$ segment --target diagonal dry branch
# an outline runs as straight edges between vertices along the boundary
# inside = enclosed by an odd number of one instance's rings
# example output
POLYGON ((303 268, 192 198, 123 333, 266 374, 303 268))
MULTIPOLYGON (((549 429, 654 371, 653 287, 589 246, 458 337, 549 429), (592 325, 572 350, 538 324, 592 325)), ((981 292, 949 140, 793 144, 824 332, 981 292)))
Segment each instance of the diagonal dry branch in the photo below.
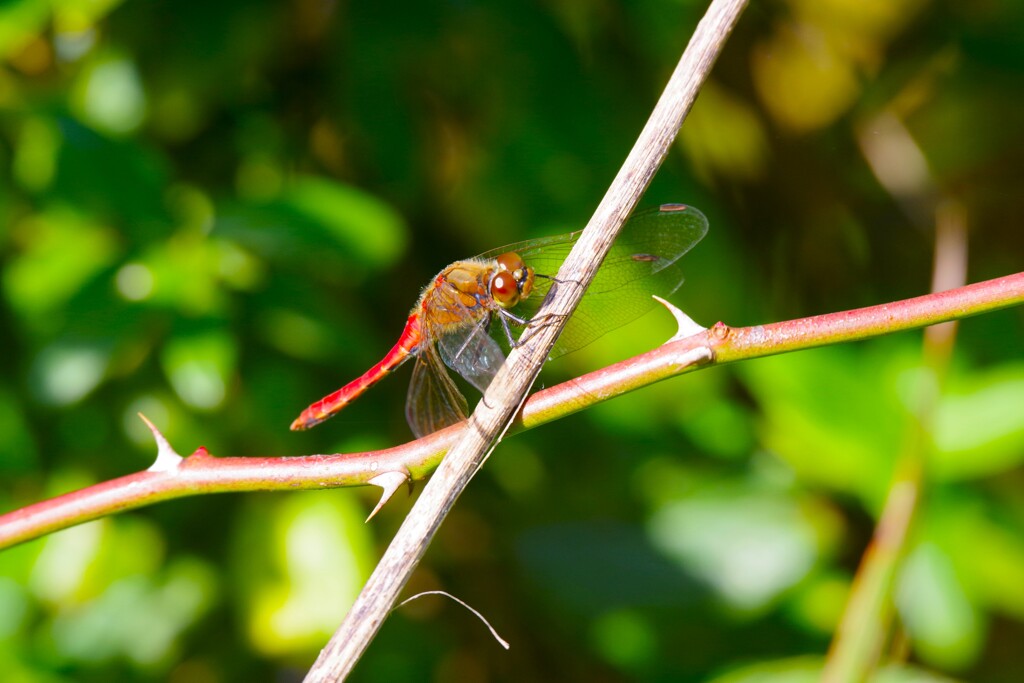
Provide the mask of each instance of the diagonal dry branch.
POLYGON ((508 426, 554 344, 565 320, 574 310, 626 218, 632 212, 667 153, 685 117, 746 4, 746 0, 713 0, 692 38, 635 145, 558 274, 560 281, 580 282, 581 287, 560 287, 552 291, 537 316, 559 322, 540 328, 531 340, 511 353, 468 422, 468 427, 434 474, 336 633, 321 653, 305 680, 309 682, 343 681, 369 645, 449 510, 508 426))

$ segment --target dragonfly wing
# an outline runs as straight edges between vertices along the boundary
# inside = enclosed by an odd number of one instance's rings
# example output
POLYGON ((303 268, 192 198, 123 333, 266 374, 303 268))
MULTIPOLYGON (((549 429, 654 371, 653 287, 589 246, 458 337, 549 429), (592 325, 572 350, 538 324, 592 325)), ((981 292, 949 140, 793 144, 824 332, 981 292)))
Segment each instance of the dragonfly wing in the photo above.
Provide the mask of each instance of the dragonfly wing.
MULTIPOLYGON (((595 276, 583 300, 553 349, 551 357, 557 357, 581 348, 606 333, 638 318, 657 305, 650 295, 666 297, 675 292, 684 280, 677 261, 704 237, 709 224, 702 213, 692 207, 680 205, 665 205, 634 215, 624 227, 595 276)), ((580 233, 515 245, 526 262, 540 274, 553 276, 580 233)), ((572 282, 560 282, 538 277, 533 294, 513 311, 523 318, 533 319, 550 287, 573 286, 572 282)), ((544 324, 535 319, 532 324, 544 324)))
POLYGON ((432 345, 425 345, 422 352, 418 355, 413 371, 407 396, 406 409, 407 422, 415 435, 419 438, 466 419, 468 408, 466 401, 455 385, 432 345))
POLYGON ((481 392, 485 393, 495 374, 506 358, 497 342, 491 337, 486 320, 478 324, 451 331, 440 338, 437 346, 444 362, 481 392))

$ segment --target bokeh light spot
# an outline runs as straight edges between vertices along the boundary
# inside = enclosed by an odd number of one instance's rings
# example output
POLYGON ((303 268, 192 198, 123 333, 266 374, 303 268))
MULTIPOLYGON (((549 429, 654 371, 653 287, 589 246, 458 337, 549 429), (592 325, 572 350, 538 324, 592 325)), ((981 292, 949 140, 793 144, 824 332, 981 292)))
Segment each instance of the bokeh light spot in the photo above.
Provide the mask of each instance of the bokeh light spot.
POLYGON ((81 345, 57 345, 42 351, 36 361, 37 389, 43 401, 53 405, 68 405, 81 399, 98 386, 104 376, 108 362, 108 354, 95 346, 81 345))
POLYGON ((118 292, 126 299, 132 301, 139 301, 145 299, 153 292, 154 278, 150 269, 140 263, 128 263, 117 271, 116 280, 118 292))
POLYGON ((139 75, 133 63, 125 59, 106 59, 85 70, 76 91, 73 101, 77 113, 85 122, 108 133, 123 134, 133 131, 143 122, 146 111, 146 98, 139 75))

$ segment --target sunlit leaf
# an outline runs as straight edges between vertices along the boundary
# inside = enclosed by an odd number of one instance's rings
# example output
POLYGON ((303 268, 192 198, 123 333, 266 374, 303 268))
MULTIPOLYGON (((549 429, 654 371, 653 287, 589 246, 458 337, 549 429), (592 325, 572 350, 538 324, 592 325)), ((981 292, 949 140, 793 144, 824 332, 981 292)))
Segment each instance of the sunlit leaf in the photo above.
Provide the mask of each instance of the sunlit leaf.
POLYGON ((12 169, 18 181, 29 190, 38 191, 49 185, 55 173, 61 139, 56 122, 49 118, 38 117, 24 121, 19 137, 12 169))
POLYGON ((42 29, 49 14, 51 4, 50 0, 14 0, 0 5, 0 55, 6 57, 23 47, 36 33, 42 29))
POLYGON ((367 528, 363 522, 364 511, 358 509, 349 492, 318 496, 298 495, 278 499, 272 504, 263 499, 258 507, 252 506, 242 520, 241 540, 235 550, 235 575, 244 612, 245 626, 254 647, 267 655, 280 656, 317 650, 338 625, 368 574, 372 554, 367 528))
POLYGON ((824 519, 811 517, 811 511, 780 495, 754 493, 735 487, 697 493, 664 506, 650 521, 650 537, 659 549, 713 588, 725 602, 742 611, 758 611, 804 578, 819 560, 823 548, 816 525, 824 519))
POLYGON ((178 637, 209 608, 214 589, 213 575, 209 567, 199 562, 181 559, 168 566, 159 576, 135 575, 112 582, 100 596, 75 608, 58 613, 53 622, 50 636, 61 657, 74 661, 97 663, 125 658, 137 665, 148 667, 166 661, 176 648, 178 637))
POLYGON ((0 640, 10 638, 14 636, 27 625, 27 620, 31 612, 29 595, 25 587, 10 577, 0 576, 0 640))
POLYGON ((1024 617, 1024 541, 1019 524, 1013 523, 1014 516, 1007 510, 992 506, 979 496, 949 493, 945 495, 935 495, 927 508, 927 515, 924 521, 924 539, 942 550, 951 561, 964 590, 974 605, 993 612, 1024 617))
POLYGON ((166 344, 161 355, 162 364, 170 382, 181 399, 192 408, 211 411, 221 405, 227 397, 229 385, 234 372, 237 354, 235 342, 224 330, 214 330, 208 332, 176 337, 166 344))
POLYGON ((863 497, 867 501, 878 500, 890 482, 892 462, 900 446, 907 423, 907 411, 896 389, 900 374, 908 365, 888 346, 870 353, 857 349, 826 349, 760 360, 745 365, 740 371, 765 414, 761 430, 763 442, 802 478, 863 497))
POLYGON ((810 627, 824 634, 832 634, 838 626, 850 596, 851 581, 849 576, 833 573, 813 576, 796 590, 788 606, 788 612, 810 627))
POLYGON ((112 351, 111 344, 98 342, 77 342, 66 341, 56 343, 42 350, 33 362, 32 375, 34 392, 44 403, 60 406, 75 403, 96 389, 104 379, 109 365, 112 351))
POLYGON ((91 278, 114 261, 119 250, 117 236, 112 230, 95 222, 88 216, 64 206, 55 206, 49 210, 26 219, 14 227, 15 237, 20 247, 19 252, 3 270, 3 283, 6 296, 13 306, 26 315, 43 315, 65 303, 91 278))
POLYGON ((139 300, 170 307, 192 315, 207 314, 219 311, 226 303, 226 293, 222 285, 222 270, 224 266, 224 255, 217 242, 196 234, 180 234, 169 240, 155 244, 138 260, 126 264, 115 276, 115 285, 121 295, 128 300, 139 300))
POLYGON ((975 376, 950 389, 938 405, 934 419, 934 439, 935 451, 931 463, 931 472, 942 479, 956 479, 996 474, 1019 465, 1024 456, 1024 367, 1008 365, 993 371, 975 376))
POLYGON ((705 85, 680 134, 679 141, 699 173, 710 180, 719 175, 753 181, 764 172, 768 156, 768 146, 765 128, 752 107, 712 81, 705 85))
POLYGON ((980 653, 987 627, 977 608, 965 593, 961 579, 957 576, 953 561, 938 547, 929 543, 923 543, 914 548, 905 561, 899 580, 896 598, 902 620, 914 644, 915 651, 926 661, 938 666, 961 668, 972 662, 980 653))
POLYGON ((142 124, 147 109, 146 97, 137 68, 129 59, 112 55, 106 55, 93 59, 80 74, 78 82, 72 91, 71 102, 74 110, 83 122, 103 132, 118 135, 129 133, 142 124))

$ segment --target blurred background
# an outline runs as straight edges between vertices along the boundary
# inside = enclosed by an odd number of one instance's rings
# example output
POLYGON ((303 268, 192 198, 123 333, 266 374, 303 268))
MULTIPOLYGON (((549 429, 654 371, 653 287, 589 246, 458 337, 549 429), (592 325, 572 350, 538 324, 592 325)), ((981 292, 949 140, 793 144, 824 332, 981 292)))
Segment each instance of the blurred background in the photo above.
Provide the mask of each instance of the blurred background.
MULTIPOLYGON (((404 3, 242 0, 7 0, 0 8, 0 511, 148 467, 156 449, 135 413, 145 412, 183 454, 203 444, 218 456, 362 451, 408 441, 403 409, 409 369, 398 372, 328 424, 299 435, 286 427, 304 406, 362 372, 390 348, 421 288, 445 263, 507 243, 582 228, 629 149, 706 5, 688 0, 404 3)), ((814 681, 903 450, 923 423, 928 488, 896 587, 899 629, 892 648, 909 663, 885 680, 1019 681, 1024 655, 1024 313, 1011 309, 964 321, 946 364, 926 360, 920 332, 706 370, 649 388, 504 442, 457 504, 406 592, 446 589, 482 612, 513 647, 503 652, 473 616, 444 598, 425 597, 393 613, 353 677, 357 681, 814 681), (924 420, 920 387, 940 387, 924 420)), ((691 202, 710 217, 711 233, 685 259, 687 282, 673 300, 701 324, 753 325, 897 300, 930 290, 937 224, 966 237, 968 282, 1018 272, 1024 263, 1024 5, 1013 2, 778 0, 751 3, 643 203, 691 202)), ((0 670, 5 681, 298 681, 309 666, 412 504, 402 493, 366 526, 376 490, 191 497, 89 524, 0 553, 0 670)), ((651 348, 673 333, 668 316, 656 313, 544 369, 548 385, 651 348)))

